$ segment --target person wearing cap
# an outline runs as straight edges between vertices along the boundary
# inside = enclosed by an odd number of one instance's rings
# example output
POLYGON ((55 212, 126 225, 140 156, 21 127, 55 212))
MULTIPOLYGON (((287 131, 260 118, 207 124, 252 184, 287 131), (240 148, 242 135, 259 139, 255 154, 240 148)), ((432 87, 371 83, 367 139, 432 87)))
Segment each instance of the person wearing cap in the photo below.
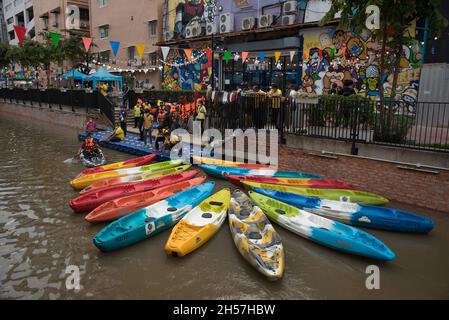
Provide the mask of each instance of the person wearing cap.
POLYGON ((143 101, 140 99, 138 99, 137 103, 134 107, 134 128, 137 128, 139 123, 139 121, 141 117, 142 109, 142 105, 143 101))

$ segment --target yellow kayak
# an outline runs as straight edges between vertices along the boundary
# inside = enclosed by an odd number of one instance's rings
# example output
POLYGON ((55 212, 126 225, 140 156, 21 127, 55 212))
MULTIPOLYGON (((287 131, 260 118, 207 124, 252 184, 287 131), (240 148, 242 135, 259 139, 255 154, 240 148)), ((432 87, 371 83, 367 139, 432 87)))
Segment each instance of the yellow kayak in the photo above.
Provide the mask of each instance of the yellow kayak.
POLYGON ((269 166, 268 165, 256 164, 250 164, 238 162, 234 162, 210 158, 206 158, 198 156, 193 156, 194 164, 214 165, 219 166, 232 167, 250 169, 260 169, 273 168, 269 166))
POLYGON ((157 156, 155 154, 151 154, 146 156, 145 156, 125 161, 115 163, 84 170, 77 176, 79 177, 91 174, 107 171, 119 169, 124 169, 128 168, 144 166, 149 164, 155 160, 157 156))
POLYGON ((153 173, 162 170, 179 166, 183 163, 183 160, 177 160, 173 161, 169 161, 157 163, 150 165, 132 168, 113 170, 91 174, 83 176, 76 178, 70 182, 71 185, 74 189, 79 190, 83 189, 97 182, 109 179, 119 178, 121 177, 145 173, 153 173))
POLYGON ((231 194, 229 189, 224 189, 204 201, 197 207, 192 210, 175 226, 165 247, 166 254, 182 257, 197 249, 207 242, 212 236, 216 234, 225 221, 230 202, 231 194))

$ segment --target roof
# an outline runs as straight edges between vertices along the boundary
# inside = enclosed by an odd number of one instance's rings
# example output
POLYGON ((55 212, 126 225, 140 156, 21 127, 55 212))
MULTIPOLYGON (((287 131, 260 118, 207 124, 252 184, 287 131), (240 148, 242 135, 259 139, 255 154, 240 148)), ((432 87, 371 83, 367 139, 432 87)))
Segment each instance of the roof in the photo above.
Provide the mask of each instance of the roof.
POLYGON ((87 78, 88 76, 76 70, 75 70, 73 74, 73 69, 60 76, 64 80, 69 80, 73 79, 73 77, 77 80, 83 80, 87 78))

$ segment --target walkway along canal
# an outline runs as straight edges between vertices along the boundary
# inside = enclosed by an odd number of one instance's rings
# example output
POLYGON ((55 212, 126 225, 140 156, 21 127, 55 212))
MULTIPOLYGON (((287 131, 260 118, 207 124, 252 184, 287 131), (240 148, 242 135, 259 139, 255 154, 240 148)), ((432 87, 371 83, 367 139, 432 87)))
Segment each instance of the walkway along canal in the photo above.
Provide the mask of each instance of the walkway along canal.
MULTIPOLYGON (((364 284, 367 278, 366 269, 374 261, 337 252, 307 241, 275 225, 282 238, 286 251, 286 271, 284 279, 275 283, 268 282, 244 261, 234 246, 227 223, 213 239, 198 251, 182 259, 167 256, 163 249, 169 233, 165 232, 149 240, 110 254, 103 254, 94 247, 91 239, 104 225, 91 226, 79 215, 73 214, 67 203, 75 194, 68 182, 83 169, 80 163, 63 163, 76 152, 80 144, 75 130, 1 113, 0 118, 0 144, 2 148, 0 167, 0 299, 247 299, 354 299, 449 298, 449 232, 449 215, 397 203, 391 205, 425 215, 434 220, 436 227, 429 235, 411 235, 372 230, 367 230, 385 243, 397 254, 397 260, 380 265, 380 290, 368 290, 364 284), (80 290, 66 289, 67 266, 78 266, 81 272, 80 290)), ((104 149, 109 162, 124 160, 133 156, 104 149)), ((219 187, 227 186, 225 182, 217 181, 219 187)))

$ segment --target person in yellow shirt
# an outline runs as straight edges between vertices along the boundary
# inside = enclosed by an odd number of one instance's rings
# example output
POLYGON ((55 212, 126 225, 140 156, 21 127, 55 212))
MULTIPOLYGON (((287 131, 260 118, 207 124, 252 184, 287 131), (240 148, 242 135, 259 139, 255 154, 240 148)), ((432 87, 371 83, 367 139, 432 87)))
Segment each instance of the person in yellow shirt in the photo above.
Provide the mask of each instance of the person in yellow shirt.
POLYGON ((138 126, 142 111, 142 105, 143 101, 140 99, 138 99, 137 103, 134 107, 134 128, 137 128, 138 126))
POLYGON ((281 105, 282 97, 282 92, 277 84, 272 84, 272 88, 267 94, 270 99, 271 99, 272 123, 278 130, 279 128, 279 122, 278 124, 279 118, 279 114, 281 105))
POLYGON ((100 87, 100 91, 102 95, 106 97, 108 94, 108 90, 109 88, 107 83, 103 83, 100 87))
POLYGON ((206 108, 201 101, 199 102, 198 103, 198 109, 196 119, 197 122, 198 120, 201 124, 201 133, 203 133, 205 128, 204 127, 204 123, 206 119, 206 115, 207 111, 206 108))
POLYGON ((120 142, 124 141, 125 137, 125 135, 123 129, 118 125, 117 124, 114 131, 109 137, 105 138, 105 141, 116 142, 120 142))

